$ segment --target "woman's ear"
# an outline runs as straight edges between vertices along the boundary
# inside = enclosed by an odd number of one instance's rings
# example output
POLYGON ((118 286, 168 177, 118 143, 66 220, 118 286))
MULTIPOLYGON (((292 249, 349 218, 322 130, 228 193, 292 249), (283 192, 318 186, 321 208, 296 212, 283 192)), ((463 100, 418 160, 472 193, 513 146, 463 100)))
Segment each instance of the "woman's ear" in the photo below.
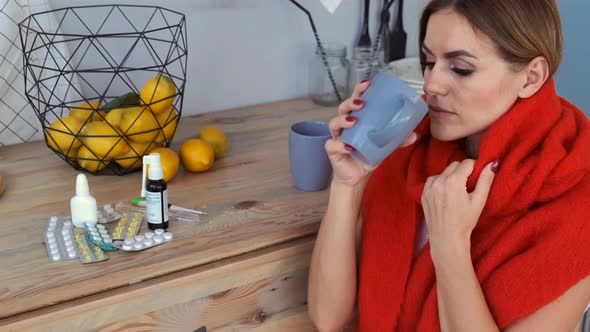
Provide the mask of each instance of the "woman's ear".
POLYGON ((518 96, 521 98, 526 98, 530 97, 536 93, 543 85, 549 77, 549 66, 548 62, 544 56, 538 56, 531 61, 525 68, 523 73, 526 78, 526 82, 520 89, 518 96))

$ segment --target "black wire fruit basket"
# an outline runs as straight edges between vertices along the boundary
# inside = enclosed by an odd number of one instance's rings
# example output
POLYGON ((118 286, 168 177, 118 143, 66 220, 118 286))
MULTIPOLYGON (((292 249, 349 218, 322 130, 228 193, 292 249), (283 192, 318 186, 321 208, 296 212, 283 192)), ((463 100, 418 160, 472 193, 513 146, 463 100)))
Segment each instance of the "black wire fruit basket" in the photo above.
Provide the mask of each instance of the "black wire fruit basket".
POLYGON ((47 146, 74 168, 91 174, 126 174, 142 168, 142 156, 156 148, 170 146, 181 116, 186 79, 187 43, 185 15, 162 7, 127 5, 98 5, 63 8, 31 15, 19 24, 24 63, 25 93, 41 124, 47 146))

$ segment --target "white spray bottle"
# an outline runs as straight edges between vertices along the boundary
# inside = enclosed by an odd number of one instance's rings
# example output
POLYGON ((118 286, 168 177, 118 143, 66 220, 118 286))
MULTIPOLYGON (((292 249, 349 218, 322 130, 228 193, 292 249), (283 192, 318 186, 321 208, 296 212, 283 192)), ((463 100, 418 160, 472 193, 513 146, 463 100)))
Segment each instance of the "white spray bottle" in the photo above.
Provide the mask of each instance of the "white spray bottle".
POLYGON ((91 225, 95 225, 97 222, 97 208, 96 199, 92 196, 90 194, 87 178, 84 174, 78 174, 76 180, 76 192, 74 197, 72 197, 70 202, 72 222, 76 228, 84 228, 84 223, 91 225))
POLYGON ((148 227, 153 230, 158 229, 167 229, 169 225, 169 220, 167 184, 163 178, 163 170, 161 165, 160 156, 157 152, 143 157, 143 173, 142 196, 146 197, 147 213, 148 227), (146 169, 149 164, 149 172, 148 179, 146 182, 146 169))

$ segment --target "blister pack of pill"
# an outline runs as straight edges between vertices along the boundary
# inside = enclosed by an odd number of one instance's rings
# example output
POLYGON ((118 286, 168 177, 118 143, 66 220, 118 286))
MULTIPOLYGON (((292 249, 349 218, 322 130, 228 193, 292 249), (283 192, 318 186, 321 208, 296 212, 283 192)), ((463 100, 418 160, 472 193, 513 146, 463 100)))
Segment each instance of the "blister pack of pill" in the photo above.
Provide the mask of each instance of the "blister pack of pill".
POLYGON ((121 217, 117 225, 111 235, 112 240, 123 240, 127 238, 134 238, 138 233, 143 222, 144 217, 143 213, 139 212, 123 212, 121 217))
MULTIPOLYGON (((200 217, 199 213, 206 214, 206 212, 181 208, 179 208, 184 210, 178 211, 179 207, 173 205, 169 211, 169 218, 170 222, 175 223, 179 223, 193 225, 200 221, 200 217), (188 211, 194 211, 192 212, 186 212, 188 211)), ((120 201, 112 204, 115 206, 115 210, 121 213, 128 212, 139 212, 146 216, 146 207, 143 205, 145 202, 140 203, 140 205, 132 204, 128 202, 120 201)))
POLYGON ((113 244, 116 247, 124 251, 138 251, 143 250, 165 243, 172 241, 173 237, 172 233, 164 231, 163 229, 158 229, 153 232, 147 232, 143 235, 138 235, 132 238, 127 238, 123 241, 114 241, 113 244))
POLYGON ((49 218, 46 230, 44 236, 44 241, 47 249, 49 260, 52 262, 56 262, 78 258, 79 254, 73 238, 73 225, 70 217, 63 217, 53 216, 49 218))
POLYGON ((118 220, 122 217, 122 213, 116 208, 117 207, 115 204, 115 209, 111 204, 106 204, 101 207, 97 209, 97 220, 99 224, 104 224, 112 222, 118 220))
POLYGON ((76 234, 74 238, 80 252, 80 261, 85 264, 98 262, 108 260, 109 256, 100 248, 94 245, 90 239, 88 234, 76 234))
POLYGON ((113 241, 105 226, 101 224, 92 225, 84 224, 84 226, 91 241, 94 245, 99 247, 104 250, 109 251, 114 251, 118 249, 112 245, 113 241))

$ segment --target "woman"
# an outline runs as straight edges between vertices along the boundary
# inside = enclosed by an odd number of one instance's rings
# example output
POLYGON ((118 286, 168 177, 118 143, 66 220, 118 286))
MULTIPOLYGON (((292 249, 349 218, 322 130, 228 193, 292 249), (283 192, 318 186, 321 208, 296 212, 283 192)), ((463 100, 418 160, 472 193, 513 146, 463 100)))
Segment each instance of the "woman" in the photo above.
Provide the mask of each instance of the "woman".
POLYGON ((590 125, 584 114, 574 106, 557 96, 552 77, 560 64, 562 52, 561 25, 556 0, 431 0, 422 14, 419 43, 425 81, 424 89, 430 109, 429 114, 402 146, 374 170, 354 159, 349 153, 354 149, 338 140, 341 130, 355 125, 354 112, 363 110, 362 92, 371 84, 363 81, 355 90, 352 97, 340 105, 337 116, 330 121, 333 138, 325 145, 334 170, 328 207, 320 228, 312 257, 309 280, 309 315, 321 331, 339 331, 355 316, 358 331, 572 331, 590 300, 590 216, 590 125))

